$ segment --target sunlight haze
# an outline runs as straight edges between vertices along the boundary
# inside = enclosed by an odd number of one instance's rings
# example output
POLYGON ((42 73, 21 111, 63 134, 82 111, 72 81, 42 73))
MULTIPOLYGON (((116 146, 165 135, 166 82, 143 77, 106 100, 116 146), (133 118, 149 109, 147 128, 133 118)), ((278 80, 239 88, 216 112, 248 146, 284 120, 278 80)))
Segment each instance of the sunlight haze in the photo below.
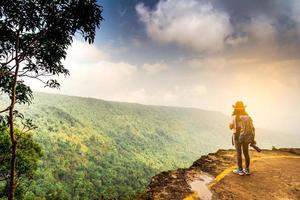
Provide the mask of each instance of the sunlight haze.
POLYGON ((39 91, 98 98, 107 100, 131 102, 146 104, 185 107, 194 107, 209 110, 215 110, 230 115, 232 111, 232 105, 238 100, 243 100, 247 106, 248 112, 252 115, 257 126, 270 129, 296 134, 300 129, 298 121, 300 117, 299 97, 300 66, 299 68, 300 21, 299 16, 300 4, 297 0, 279 1, 233 1, 228 1, 225 5, 222 0, 206 1, 187 0, 147 1, 115 1, 103 0, 105 22, 98 32, 95 44, 89 45, 75 38, 64 63, 70 71, 71 77, 61 78, 61 90, 44 89, 34 82, 30 82, 34 90, 39 91))

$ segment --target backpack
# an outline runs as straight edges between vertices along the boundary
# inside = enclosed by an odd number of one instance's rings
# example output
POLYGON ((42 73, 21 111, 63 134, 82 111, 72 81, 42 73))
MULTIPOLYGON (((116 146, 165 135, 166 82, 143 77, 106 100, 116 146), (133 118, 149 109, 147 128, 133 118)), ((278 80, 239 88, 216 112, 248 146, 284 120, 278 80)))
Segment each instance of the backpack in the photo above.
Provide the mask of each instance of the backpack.
POLYGON ((255 127, 254 129, 252 118, 246 115, 245 116, 241 116, 239 122, 240 131, 239 142, 242 143, 254 143, 255 139, 255 127))

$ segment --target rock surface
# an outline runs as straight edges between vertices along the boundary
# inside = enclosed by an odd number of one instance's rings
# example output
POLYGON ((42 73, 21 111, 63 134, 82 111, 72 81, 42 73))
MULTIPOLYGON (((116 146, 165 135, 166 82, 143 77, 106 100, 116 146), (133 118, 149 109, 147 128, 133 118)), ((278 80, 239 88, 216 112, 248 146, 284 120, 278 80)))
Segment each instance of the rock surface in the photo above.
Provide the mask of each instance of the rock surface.
POLYGON ((290 149, 286 148, 282 149, 264 150, 260 153, 250 151, 251 159, 251 168, 252 174, 249 176, 240 176, 236 175, 231 172, 235 164, 235 150, 220 150, 215 153, 211 153, 202 157, 198 160, 194 162, 191 168, 174 170, 163 172, 153 177, 151 182, 148 187, 146 192, 139 197, 139 200, 187 200, 200 199, 199 191, 195 193, 195 188, 190 187, 196 181, 202 180, 202 176, 211 177, 213 181, 207 185, 213 196, 209 199, 222 199, 226 200, 235 199, 245 200, 260 199, 265 199, 267 195, 269 199, 279 199, 300 200, 300 149, 290 149))

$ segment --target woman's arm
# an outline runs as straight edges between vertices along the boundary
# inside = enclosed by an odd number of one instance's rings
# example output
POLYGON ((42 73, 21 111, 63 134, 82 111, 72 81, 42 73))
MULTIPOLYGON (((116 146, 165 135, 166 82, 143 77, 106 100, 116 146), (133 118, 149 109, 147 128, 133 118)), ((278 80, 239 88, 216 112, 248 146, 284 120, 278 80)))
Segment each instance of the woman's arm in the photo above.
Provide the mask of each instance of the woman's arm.
POLYGON ((234 119, 236 118, 232 117, 232 120, 230 124, 229 122, 229 129, 232 130, 235 128, 235 120, 234 119))

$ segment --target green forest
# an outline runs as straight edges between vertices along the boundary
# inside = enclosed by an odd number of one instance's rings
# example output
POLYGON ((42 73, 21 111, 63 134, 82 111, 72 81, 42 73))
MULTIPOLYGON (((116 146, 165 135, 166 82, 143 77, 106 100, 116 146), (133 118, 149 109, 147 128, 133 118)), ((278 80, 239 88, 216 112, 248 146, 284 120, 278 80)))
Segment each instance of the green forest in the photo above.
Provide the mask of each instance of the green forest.
MULTIPOLYGON (((32 181, 26 185, 22 199, 108 199, 116 198, 121 199, 132 199, 142 192, 149 183, 152 176, 162 171, 184 167, 188 167, 195 160, 204 154, 215 151, 221 148, 231 148, 231 135, 227 125, 230 118, 222 113, 197 109, 156 106, 148 106, 139 104, 112 102, 88 98, 75 97, 42 93, 35 93, 35 98, 32 105, 17 107, 21 112, 33 119, 38 128, 33 131, 33 137, 36 142, 41 145, 43 155, 32 181)), ((294 143, 279 134, 269 137, 274 133, 258 129, 258 145, 269 148, 273 145, 290 146, 294 143)), ((1 103, 7 101, 2 97, 1 103)))

